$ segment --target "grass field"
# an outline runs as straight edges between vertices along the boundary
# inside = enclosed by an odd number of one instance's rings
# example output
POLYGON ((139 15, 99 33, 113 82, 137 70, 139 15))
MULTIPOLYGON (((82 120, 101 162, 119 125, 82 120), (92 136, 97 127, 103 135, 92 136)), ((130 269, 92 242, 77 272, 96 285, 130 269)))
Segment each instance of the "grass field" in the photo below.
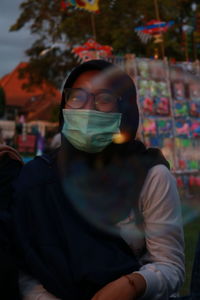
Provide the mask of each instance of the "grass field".
POLYGON ((180 292, 181 295, 185 295, 189 294, 190 286, 191 275, 194 257, 196 244, 200 230, 200 189, 196 190, 189 191, 189 195, 184 191, 180 191, 180 196, 181 196, 183 216, 184 224, 185 246, 185 259, 186 275, 185 282, 180 292))

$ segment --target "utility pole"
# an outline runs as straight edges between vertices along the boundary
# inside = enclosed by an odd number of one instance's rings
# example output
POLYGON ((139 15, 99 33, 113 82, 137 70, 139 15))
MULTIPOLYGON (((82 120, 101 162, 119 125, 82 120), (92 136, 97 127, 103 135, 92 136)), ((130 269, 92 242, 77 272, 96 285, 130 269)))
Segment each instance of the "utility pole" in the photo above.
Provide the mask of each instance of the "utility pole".
MULTIPOLYGON (((158 0, 154 0, 154 5, 156 18, 159 22, 160 20, 160 16, 158 4, 158 0)), ((161 32, 162 42, 160 43, 161 49, 162 58, 164 59, 165 55, 164 42, 164 37, 162 33, 161 32)))
POLYGON ((91 22, 92 30, 93 38, 96 42, 96 31, 95 18, 94 13, 91 13, 91 22))

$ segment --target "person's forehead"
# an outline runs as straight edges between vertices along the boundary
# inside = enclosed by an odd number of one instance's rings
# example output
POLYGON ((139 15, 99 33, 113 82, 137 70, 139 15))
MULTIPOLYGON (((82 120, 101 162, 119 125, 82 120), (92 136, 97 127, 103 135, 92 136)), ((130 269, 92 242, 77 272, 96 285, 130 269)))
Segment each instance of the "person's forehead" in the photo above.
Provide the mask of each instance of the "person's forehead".
POLYGON ((96 70, 90 70, 92 71, 87 71, 79 75, 76 79, 72 86, 72 88, 85 88, 93 90, 95 90, 107 88, 109 87, 109 83, 106 77, 102 71, 96 70))

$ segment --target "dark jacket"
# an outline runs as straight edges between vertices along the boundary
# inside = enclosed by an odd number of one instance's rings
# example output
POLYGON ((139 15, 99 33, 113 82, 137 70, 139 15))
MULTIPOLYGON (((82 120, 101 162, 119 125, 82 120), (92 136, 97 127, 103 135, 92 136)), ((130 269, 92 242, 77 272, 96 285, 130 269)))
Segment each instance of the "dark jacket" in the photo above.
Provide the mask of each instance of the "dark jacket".
MULTIPOLYGON (((20 267, 40 281, 47 290, 61 299, 82 300, 89 300, 101 287, 125 274, 138 270, 139 266, 138 262, 129 248, 123 240, 118 236, 94 226, 79 213, 73 205, 68 196, 69 190, 65 193, 65 185, 62 186, 63 178, 57 169, 58 153, 52 158, 46 155, 42 157, 37 157, 31 162, 25 165, 16 183, 15 206, 13 211, 14 221, 14 227, 16 238, 16 246, 20 263, 20 267)), ((145 150, 142 155, 137 156, 135 170, 131 167, 133 174, 137 174, 137 179, 134 184, 135 190, 135 203, 127 203, 136 207, 139 194, 149 168, 159 163, 169 165, 158 150, 145 150)), ((71 180, 69 174, 63 181, 71 180)), ((121 166, 117 166, 119 175, 121 166)), ((109 194, 108 198, 103 200, 109 200, 109 194)))
POLYGON ((22 165, 22 161, 19 155, 13 148, 3 145, 1 145, 0 148, 0 287, 1 295, 2 299, 8 300, 19 299, 18 274, 18 270, 13 249, 11 222, 10 214, 12 203, 12 184, 18 175, 22 165))

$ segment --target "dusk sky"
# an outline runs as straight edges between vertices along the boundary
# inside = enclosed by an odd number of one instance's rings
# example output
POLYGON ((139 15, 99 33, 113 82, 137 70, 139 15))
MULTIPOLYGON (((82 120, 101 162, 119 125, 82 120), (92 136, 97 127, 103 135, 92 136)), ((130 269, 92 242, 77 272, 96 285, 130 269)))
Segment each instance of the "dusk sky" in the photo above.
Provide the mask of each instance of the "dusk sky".
POLYGON ((30 35, 28 28, 24 29, 24 28, 19 31, 13 32, 9 32, 9 27, 14 24, 20 12, 19 8, 19 4, 23 2, 23 0, 1 0, 0 3, 0 77, 8 73, 14 69, 21 61, 26 61, 27 59, 24 53, 25 50, 30 47, 33 41, 33 36, 30 35))

